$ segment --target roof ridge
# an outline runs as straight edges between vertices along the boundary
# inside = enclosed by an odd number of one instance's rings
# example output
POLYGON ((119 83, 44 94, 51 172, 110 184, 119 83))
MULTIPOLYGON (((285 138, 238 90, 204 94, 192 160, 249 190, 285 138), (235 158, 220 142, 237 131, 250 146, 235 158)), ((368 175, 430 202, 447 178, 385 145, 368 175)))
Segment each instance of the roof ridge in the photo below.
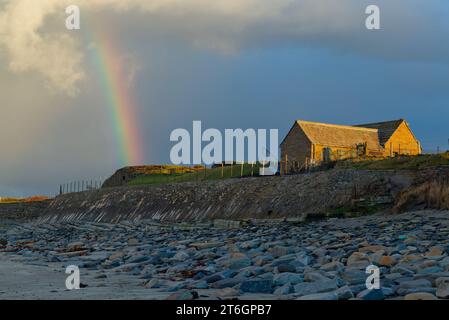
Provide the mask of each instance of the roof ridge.
POLYGON ((369 125, 382 124, 398 122, 405 122, 407 121, 403 118, 398 119, 392 120, 391 120, 375 122, 359 124, 355 125, 355 126, 362 127, 365 125, 369 125))
POLYGON ((374 128, 369 128, 353 126, 345 125, 341 125, 324 123, 308 121, 307 121, 299 119, 295 121, 299 124, 302 123, 307 124, 318 125, 336 128, 353 129, 351 130, 365 131, 378 132, 378 129, 374 128))

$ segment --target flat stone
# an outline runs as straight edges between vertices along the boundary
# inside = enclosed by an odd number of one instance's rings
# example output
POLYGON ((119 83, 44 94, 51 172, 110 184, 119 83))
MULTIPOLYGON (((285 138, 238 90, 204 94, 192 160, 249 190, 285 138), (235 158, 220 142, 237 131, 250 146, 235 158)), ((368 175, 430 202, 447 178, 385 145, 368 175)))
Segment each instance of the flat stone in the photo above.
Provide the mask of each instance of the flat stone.
POLYGON ((273 256, 278 257, 284 256, 290 253, 291 252, 291 248, 283 246, 277 246, 270 249, 270 252, 273 256))
POLYGON ((199 296, 197 292, 195 291, 188 290, 184 291, 178 292, 172 294, 165 299, 167 300, 193 300, 198 299, 199 296))
POLYGON ((436 288, 430 287, 419 287, 415 288, 401 288, 397 289, 396 293, 401 296, 404 296, 408 294, 421 292, 425 292, 430 293, 434 295, 436 294, 436 288))
POLYGON ((325 301, 334 300, 338 300, 338 296, 337 293, 333 292, 327 292, 323 293, 320 293, 304 295, 296 299, 299 300, 321 300, 325 301))
POLYGON ((411 289, 423 287, 432 287, 432 286, 431 282, 425 279, 420 279, 416 280, 406 281, 400 283, 399 286, 400 288, 407 289, 411 289))
POLYGON ((437 278, 435 282, 436 284, 437 289, 436 293, 437 297, 445 299, 449 298, 449 277, 446 277, 442 278, 437 278))
POLYGON ((127 242, 129 246, 136 246, 140 243, 139 242, 138 240, 134 238, 130 238, 127 242))
POLYGON ((173 257, 172 259, 176 261, 184 261, 190 258, 189 254, 184 251, 178 251, 173 257))
POLYGON ((254 279, 245 281, 241 284, 240 290, 244 292, 251 293, 272 293, 272 287, 273 283, 272 280, 266 279, 254 279))
POLYGON ((67 249, 70 251, 78 251, 85 250, 85 244, 82 242, 72 242, 67 245, 67 249))
POLYGON ((344 265, 341 262, 337 261, 332 261, 334 262, 330 262, 321 266, 320 269, 324 271, 339 271, 344 269, 344 265))
POLYGON ((147 261, 151 258, 150 257, 143 255, 137 255, 139 256, 134 256, 127 260, 128 263, 139 263, 147 261))
POLYGON ((357 294, 357 298, 364 300, 383 300, 385 297, 383 292, 382 289, 367 289, 357 294))
POLYGON ((228 278, 226 279, 220 280, 213 283, 210 286, 214 288, 220 289, 224 288, 233 287, 241 283, 246 279, 236 278, 228 278))
POLYGON ((257 266, 261 266, 265 265, 269 263, 274 260, 273 256, 269 255, 263 255, 265 256, 260 256, 255 259, 255 263, 253 263, 257 266))
POLYGON ((390 267, 396 264, 396 259, 390 256, 382 256, 379 261, 379 265, 382 266, 386 266, 390 267))
POLYGON ((209 276, 205 278, 205 281, 208 283, 213 283, 224 279, 224 277, 220 274, 215 274, 210 276, 209 276))
POLYGON ((418 270, 418 274, 433 274, 442 272, 443 270, 442 268, 438 266, 433 266, 435 267, 430 267, 418 270))
POLYGON ((199 280, 201 281, 198 281, 192 284, 191 288, 196 289, 207 289, 209 286, 207 282, 203 280, 199 280))
POLYGON ((110 255, 108 259, 110 260, 114 260, 121 259, 124 255, 125 254, 121 251, 117 251, 119 252, 115 252, 110 255))
POLYGON ((337 289, 337 284, 335 280, 325 280, 323 281, 319 281, 307 283, 306 282, 302 283, 300 283, 294 286, 294 290, 297 295, 302 296, 311 294, 320 293, 337 289))
POLYGON ((86 254, 89 252, 86 250, 80 250, 82 251, 77 251, 65 252, 59 253, 56 255, 63 257, 72 257, 81 256, 86 254))
POLYGON ((161 284, 161 281, 159 279, 153 278, 145 282, 144 283, 144 287, 149 288, 159 288, 161 284))
POLYGON ((218 297, 223 298, 235 297, 239 295, 239 291, 237 289, 233 288, 224 288, 214 292, 214 296, 218 297))
POLYGON ((293 287, 290 283, 287 283, 283 285, 282 286, 277 288, 274 292, 275 295, 287 295, 294 292, 294 288, 293 287))
POLYGON ((349 256, 347 262, 346 261, 347 266, 357 267, 359 268, 363 268, 369 265, 370 263, 368 256, 364 253, 359 252, 355 252, 349 256))
POLYGON ((414 272, 408 268, 405 267, 400 265, 397 265, 392 268, 391 268, 390 272, 393 273, 398 273, 404 275, 410 275, 414 274, 414 272))
POLYGON ((278 274, 274 275, 273 280, 275 286, 282 286, 288 283, 293 284, 293 285, 304 281, 304 276, 300 274, 294 273, 280 273, 282 274, 278 274))
POLYGON ((431 257, 438 256, 442 256, 444 252, 445 251, 441 248, 436 246, 433 246, 426 254, 426 256, 431 257))
POLYGON ((210 248, 214 248, 223 246, 225 244, 222 242, 194 242, 196 243, 192 243, 188 246, 196 248, 197 250, 201 250, 210 248))
POLYGON ((278 272, 282 273, 287 272, 296 272, 296 267, 293 265, 289 263, 281 263, 283 264, 279 264, 277 267, 278 272))
POLYGON ((380 245, 368 245, 370 246, 365 246, 359 249, 359 252, 364 253, 369 253, 369 252, 373 253, 377 252, 381 250, 385 252, 388 249, 384 246, 380 245))
POLYGON ((424 292, 415 292, 417 293, 412 293, 405 295, 404 300, 437 300, 437 297, 434 295, 430 293, 424 292))
POLYGON ((246 267, 251 266, 251 259, 247 258, 248 257, 245 257, 241 258, 231 259, 228 263, 229 268, 235 270, 241 269, 246 267))
POLYGON ((369 275, 365 273, 367 272, 356 270, 345 270, 341 275, 342 280, 351 285, 355 285, 365 283, 368 276, 369 275))
POLYGON ((330 280, 330 279, 319 272, 314 271, 312 272, 305 272, 304 275, 304 281, 308 282, 321 281, 330 280))

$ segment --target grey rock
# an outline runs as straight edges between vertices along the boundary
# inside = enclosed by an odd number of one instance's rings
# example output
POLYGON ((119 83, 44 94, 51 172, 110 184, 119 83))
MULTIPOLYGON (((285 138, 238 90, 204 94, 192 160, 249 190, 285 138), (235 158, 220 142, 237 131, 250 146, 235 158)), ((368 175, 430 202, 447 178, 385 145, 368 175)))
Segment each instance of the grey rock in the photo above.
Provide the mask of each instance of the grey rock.
POLYGON ((199 296, 197 292, 192 290, 185 290, 187 291, 183 291, 174 293, 168 297, 167 296, 167 300, 194 300, 199 298, 199 296))
POLYGON ((134 256, 128 259, 127 262, 130 263, 139 263, 147 261, 151 258, 150 257, 142 255, 137 255, 139 256, 134 256))
POLYGON ((188 253, 184 251, 178 251, 172 258, 173 260, 178 261, 184 261, 188 259, 190 258, 188 257, 190 257, 188 253))
POLYGON ((299 295, 300 296, 318 293, 320 293, 337 289, 337 282, 334 280, 326 280, 322 281, 319 281, 307 283, 306 282, 295 285, 294 288, 295 293, 299 295))
POLYGON ((282 263, 277 266, 277 269, 279 273, 288 272, 292 273, 296 272, 297 268, 293 264, 289 263, 282 263))
POLYGON ((320 269, 324 271, 340 271, 344 269, 344 265, 341 262, 337 261, 332 261, 334 262, 330 262, 321 266, 320 269))
POLYGON ((225 278, 227 279, 220 280, 210 284, 211 287, 214 288, 220 289, 233 287, 240 284, 247 279, 237 278, 225 278))
POLYGON ((444 277, 446 278, 440 278, 436 279, 436 283, 437 289, 436 293, 437 297, 445 299, 449 298, 449 277, 444 277))
POLYGON ((292 273, 280 273, 282 274, 278 274, 274 275, 273 280, 275 286, 282 286, 288 283, 292 284, 296 284, 304 281, 304 276, 300 274, 292 273))
POLYGON ((342 280, 346 283, 350 285, 355 285, 365 283, 368 276, 364 271, 354 270, 349 269, 340 274, 342 280))
POLYGON ((290 283, 286 283, 280 287, 276 288, 274 292, 275 295, 287 295, 294 292, 294 288, 293 287, 290 283))
POLYGON ((382 289, 366 289, 358 294, 357 297, 357 298, 365 300, 382 300, 386 297, 385 296, 382 289))
POLYGON ((304 275, 304 281, 309 282, 319 281, 323 281, 330 280, 330 278, 324 275, 319 272, 305 272, 304 275))
POLYGON ((419 280, 404 281, 399 284, 399 288, 406 289, 420 288, 427 287, 432 287, 432 286, 431 282, 425 279, 417 279, 419 280))
POLYGON ((272 293, 272 288, 273 284, 271 280, 265 279, 253 279, 251 280, 247 280, 242 283, 240 289, 241 291, 249 293, 272 293))
POLYGON ((251 265, 251 260, 248 258, 240 258, 236 259, 233 259, 229 261, 229 268, 235 270, 241 269, 247 267, 251 265))
POLYGON ((299 300, 338 300, 338 294, 335 292, 326 292, 324 293, 320 293, 304 295, 296 299, 299 300))

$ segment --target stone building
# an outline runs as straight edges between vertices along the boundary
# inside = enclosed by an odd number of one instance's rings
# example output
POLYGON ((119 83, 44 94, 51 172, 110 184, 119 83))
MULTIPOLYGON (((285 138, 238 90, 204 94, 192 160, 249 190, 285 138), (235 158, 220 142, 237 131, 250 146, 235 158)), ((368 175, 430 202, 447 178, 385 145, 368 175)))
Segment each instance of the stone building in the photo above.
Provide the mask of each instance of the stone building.
POLYGON ((283 170, 292 171, 298 171, 306 168, 310 165, 315 165, 325 161, 331 161, 351 158, 366 157, 392 157, 398 155, 416 155, 421 153, 420 143, 413 134, 407 122, 403 119, 390 121, 350 126, 329 124, 297 120, 281 143, 281 159, 283 163, 283 170))

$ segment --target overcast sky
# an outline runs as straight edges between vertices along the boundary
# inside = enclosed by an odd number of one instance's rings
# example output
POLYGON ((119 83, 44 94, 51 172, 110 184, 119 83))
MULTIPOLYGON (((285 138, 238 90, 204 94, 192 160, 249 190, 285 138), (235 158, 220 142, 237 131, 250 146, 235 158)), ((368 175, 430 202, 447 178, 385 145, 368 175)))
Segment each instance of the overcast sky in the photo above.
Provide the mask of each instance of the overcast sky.
POLYGON ((345 124, 354 124, 402 118, 407 120, 426 150, 448 149, 449 91, 449 1, 442 0, 164 0, 0 0, 0 196, 19 196, 56 193, 59 184, 77 180, 107 177, 123 164, 117 157, 117 148, 101 82, 90 58, 94 46, 102 46, 91 34, 105 34, 116 43, 116 52, 123 74, 123 85, 137 103, 136 124, 145 143, 141 146, 145 163, 168 163, 170 147, 169 134, 175 128, 191 128, 193 120, 201 120, 206 128, 279 128, 281 140, 295 119, 345 124), (70 4, 79 4, 82 16, 81 31, 65 30, 65 7, 70 4), (371 31, 365 28, 365 7, 374 3, 381 8, 381 30, 371 31))

